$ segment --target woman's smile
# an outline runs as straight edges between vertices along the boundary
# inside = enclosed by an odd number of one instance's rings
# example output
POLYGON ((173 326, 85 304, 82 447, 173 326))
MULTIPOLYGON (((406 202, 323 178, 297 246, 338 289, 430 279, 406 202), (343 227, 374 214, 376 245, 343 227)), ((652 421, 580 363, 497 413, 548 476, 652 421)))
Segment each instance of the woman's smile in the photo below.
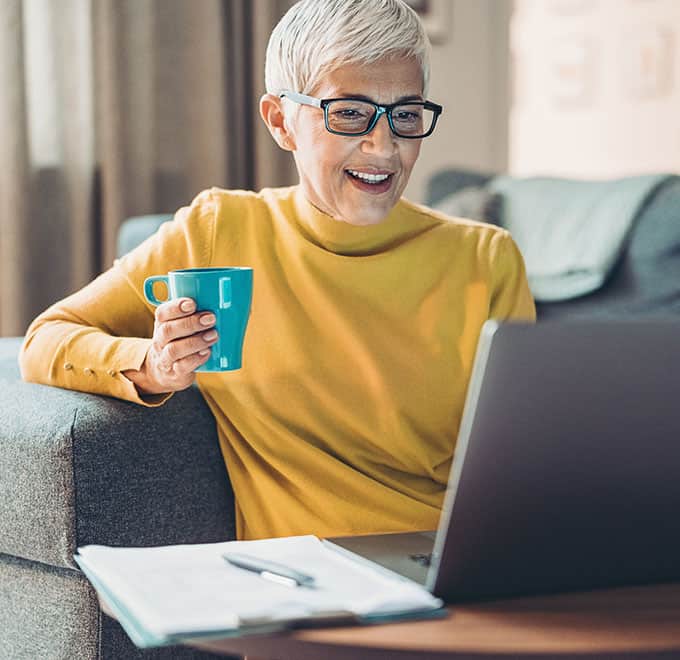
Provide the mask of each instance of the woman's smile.
POLYGON ((385 193, 389 191, 392 185, 394 177, 394 173, 387 171, 373 171, 349 168, 344 171, 352 185, 361 191, 373 195, 377 195, 385 193))

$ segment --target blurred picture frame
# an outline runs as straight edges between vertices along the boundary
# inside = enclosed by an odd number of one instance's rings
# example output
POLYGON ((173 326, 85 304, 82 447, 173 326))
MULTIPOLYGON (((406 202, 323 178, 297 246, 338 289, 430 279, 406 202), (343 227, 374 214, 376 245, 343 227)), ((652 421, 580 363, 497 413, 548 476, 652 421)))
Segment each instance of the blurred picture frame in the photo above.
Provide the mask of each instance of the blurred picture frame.
POLYGON ((587 107, 593 103, 597 87, 596 82, 599 65, 599 54, 597 45, 592 38, 579 36, 565 38, 555 41, 550 52, 545 61, 546 69, 546 83, 555 108, 566 109, 572 107, 587 107))
POLYGON ((675 58, 675 47, 676 33, 667 26, 650 26, 639 27, 623 34, 620 40, 622 69, 621 75, 624 88, 628 97, 638 99, 650 99, 671 94, 674 86, 673 66, 675 58))
POLYGON ((452 30, 452 16, 453 0, 404 0, 419 16, 424 26, 430 41, 434 44, 445 42, 450 37, 452 30))

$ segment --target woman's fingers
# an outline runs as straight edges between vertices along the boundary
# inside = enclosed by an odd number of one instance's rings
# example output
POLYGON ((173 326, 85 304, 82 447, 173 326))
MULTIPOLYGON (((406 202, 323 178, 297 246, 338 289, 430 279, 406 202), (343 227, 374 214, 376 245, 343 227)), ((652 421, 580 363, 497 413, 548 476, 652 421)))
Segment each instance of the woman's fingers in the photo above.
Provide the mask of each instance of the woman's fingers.
POLYGON ((200 352, 191 354, 174 362, 173 366, 174 372, 181 376, 190 377, 189 385, 193 382, 194 376, 193 372, 208 360, 210 353, 210 349, 204 349, 206 353, 200 352))
MULTIPOLYGON (((182 311, 182 307, 174 301, 170 306, 168 302, 157 308, 156 317, 156 326, 154 332, 154 340, 160 348, 178 339, 191 336, 214 326, 216 320, 214 315, 210 312, 192 313, 182 311)), ((189 299, 182 299, 191 303, 185 308, 195 310, 195 304, 189 299)))
POLYGON ((187 357, 209 348, 216 343, 218 336, 216 330, 212 329, 191 336, 169 342, 165 345, 161 351, 161 360, 166 370, 171 370, 173 364, 187 357))
POLYGON ((215 323, 215 316, 209 312, 196 313, 196 304, 191 298, 181 298, 163 303, 156 308, 154 330, 152 340, 140 370, 127 370, 126 374, 142 394, 154 394, 177 391, 188 388, 195 379, 194 371, 208 360, 211 346, 218 340, 217 333, 212 327, 215 323))
POLYGON ((157 323, 161 323, 180 318, 193 314, 196 308, 195 302, 190 298, 177 298, 179 299, 168 300, 157 307, 155 311, 155 318, 157 323))
POLYGON ((174 391, 188 387, 193 382, 195 369, 205 363, 210 355, 210 348, 219 338, 213 327, 216 320, 212 312, 196 312, 196 303, 188 297, 168 301, 157 307, 155 315, 155 324, 151 349, 148 355, 149 365, 156 387, 165 391, 174 391))
POLYGON ((166 321, 158 324, 154 332, 154 338, 162 347, 172 342, 204 332, 213 327, 215 323, 215 316, 210 312, 203 312, 205 313, 196 314, 178 319, 166 321))

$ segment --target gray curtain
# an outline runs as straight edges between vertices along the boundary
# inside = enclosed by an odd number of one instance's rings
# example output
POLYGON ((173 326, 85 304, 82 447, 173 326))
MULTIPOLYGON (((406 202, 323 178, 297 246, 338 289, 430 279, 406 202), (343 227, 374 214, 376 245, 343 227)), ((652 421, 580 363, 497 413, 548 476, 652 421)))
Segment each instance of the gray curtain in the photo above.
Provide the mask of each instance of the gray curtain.
POLYGON ((0 5, 0 261, 0 335, 22 335, 31 319, 48 305, 80 287, 113 262, 117 229, 126 217, 150 213, 171 212, 190 201, 200 190, 212 186, 254 189, 296 182, 291 156, 277 148, 259 119, 258 100, 264 89, 264 52, 271 28, 294 0, 11 0, 1 0, 0 5))

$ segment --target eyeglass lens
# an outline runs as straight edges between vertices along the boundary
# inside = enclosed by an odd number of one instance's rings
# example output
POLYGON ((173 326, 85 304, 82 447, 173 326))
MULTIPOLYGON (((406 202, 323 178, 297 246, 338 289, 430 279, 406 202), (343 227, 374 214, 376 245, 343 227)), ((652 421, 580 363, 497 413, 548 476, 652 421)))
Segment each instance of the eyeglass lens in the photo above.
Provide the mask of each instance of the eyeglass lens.
MULTIPOLYGON (((351 134, 363 133, 369 126, 376 112, 376 108, 371 104, 360 101, 343 99, 331 102, 327 107, 327 115, 329 128, 334 131, 351 134)), ((418 137, 427 133, 435 120, 435 112, 415 103, 403 103, 405 104, 393 107, 391 112, 392 124, 397 135, 408 137, 418 137)))

